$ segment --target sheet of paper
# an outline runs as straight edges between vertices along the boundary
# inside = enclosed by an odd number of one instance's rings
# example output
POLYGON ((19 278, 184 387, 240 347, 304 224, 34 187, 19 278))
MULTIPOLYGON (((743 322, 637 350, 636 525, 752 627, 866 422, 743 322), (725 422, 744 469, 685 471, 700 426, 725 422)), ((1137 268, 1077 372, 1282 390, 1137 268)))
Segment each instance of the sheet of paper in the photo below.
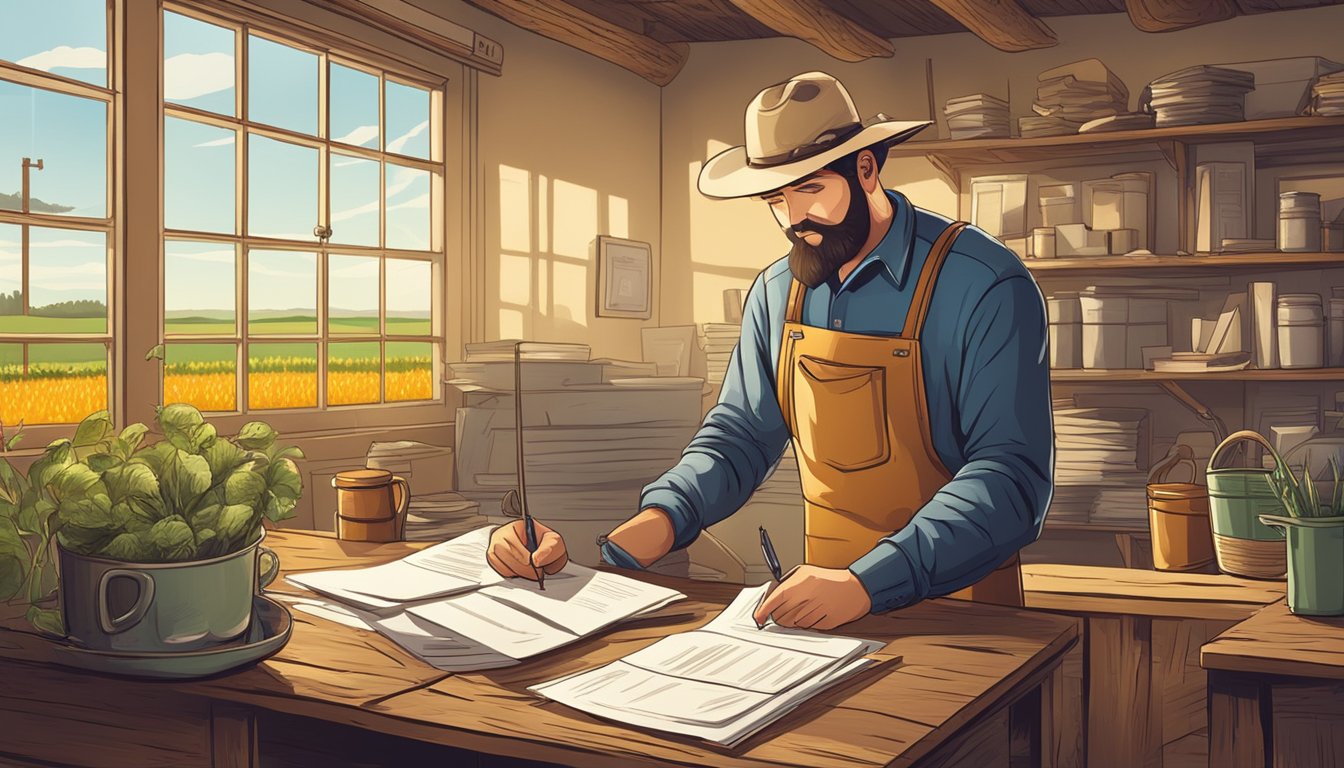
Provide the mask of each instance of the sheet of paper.
POLYGON ((400 610, 400 603, 385 600, 345 589, 339 585, 345 582, 340 578, 332 578, 328 575, 338 573, 334 571, 293 574, 284 577, 284 581, 291 585, 318 593, 363 610, 380 612, 392 610, 400 610))
POLYGON ((864 655, 879 650, 885 645, 881 642, 827 634, 812 630, 782 627, 769 620, 764 628, 757 628, 753 616, 754 611, 771 587, 768 583, 755 587, 744 588, 732 602, 714 619, 698 631, 742 637, 754 643, 837 659, 847 656, 864 655))
POLYGON ((710 632, 694 631, 667 637, 624 658, 622 662, 646 671, 682 680, 729 686, 735 690, 774 695, 797 685, 835 665, 838 658, 749 642, 738 637, 710 632))
POLYGON ((523 610, 580 636, 586 636, 602 628, 636 614, 657 608, 686 597, 677 591, 615 574, 600 572, 571 562, 562 572, 546 577, 544 590, 535 582, 519 579, 508 580, 483 588, 480 593, 506 604, 523 610))
POLYGON ((500 602, 480 591, 413 606, 407 609, 408 613, 465 637, 514 659, 523 659, 564 645, 579 639, 577 635, 542 620, 526 612, 500 602))

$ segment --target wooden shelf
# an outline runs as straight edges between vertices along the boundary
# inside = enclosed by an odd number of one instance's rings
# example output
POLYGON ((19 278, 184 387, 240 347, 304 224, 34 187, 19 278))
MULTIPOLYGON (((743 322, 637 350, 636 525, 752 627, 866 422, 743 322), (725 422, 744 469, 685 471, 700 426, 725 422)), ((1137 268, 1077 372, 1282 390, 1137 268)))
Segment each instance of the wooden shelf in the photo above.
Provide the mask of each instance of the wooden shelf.
POLYGON ((1344 252, 1260 252, 1262 253, 1174 255, 1126 255, 1045 259, 1025 259, 1024 263, 1034 274, 1080 272, 1099 270, 1197 270, 1214 269, 1268 271, 1286 268, 1317 268, 1344 267, 1344 252))
POLYGON ((1132 369, 1052 369, 1051 380, 1057 382, 1084 382, 1101 381, 1154 382, 1172 380, 1266 381, 1344 381, 1344 368, 1316 368, 1312 369, 1248 369, 1226 372, 1168 373, 1132 369))
POLYGON ((890 147, 889 157, 902 158, 936 156, 950 166, 1030 161, 1115 153, 1125 149, 1145 149, 1172 143, 1190 145, 1244 140, 1270 142, 1338 137, 1344 138, 1344 118, 1309 116, 1226 123, 1028 138, 910 141, 890 147))
POLYGON ((1052 521, 1047 513, 1045 524, 1045 530, 1066 531, 1079 531, 1095 533, 1121 533, 1150 535, 1148 524, 1128 523, 1096 522, 1052 521))

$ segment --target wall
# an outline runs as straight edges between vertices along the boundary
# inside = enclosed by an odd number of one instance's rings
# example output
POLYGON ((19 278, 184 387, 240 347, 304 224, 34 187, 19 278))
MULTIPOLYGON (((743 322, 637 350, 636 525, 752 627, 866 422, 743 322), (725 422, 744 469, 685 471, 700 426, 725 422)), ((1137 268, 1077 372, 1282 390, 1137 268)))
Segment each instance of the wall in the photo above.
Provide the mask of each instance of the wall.
POLYGON ((649 242, 654 245, 654 283, 656 291, 660 211, 659 160, 660 88, 627 71, 572 48, 524 30, 458 1, 412 0, 416 5, 500 41, 505 53, 502 76, 478 75, 477 157, 484 214, 484 339, 519 338, 590 343, 595 355, 638 360, 640 356, 640 320, 595 317, 595 263, 590 244, 599 233, 649 242))

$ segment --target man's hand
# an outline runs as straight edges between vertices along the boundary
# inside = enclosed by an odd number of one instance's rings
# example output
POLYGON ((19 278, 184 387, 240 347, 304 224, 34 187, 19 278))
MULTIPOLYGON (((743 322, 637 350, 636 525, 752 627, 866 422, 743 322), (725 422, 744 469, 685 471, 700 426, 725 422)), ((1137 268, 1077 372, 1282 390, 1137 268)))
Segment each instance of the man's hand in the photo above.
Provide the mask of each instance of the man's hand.
POLYGON ((519 520, 497 528, 492 532, 487 552, 487 561, 496 572, 506 577, 518 576, 534 581, 538 580, 537 568, 549 575, 557 572, 564 568, 568 561, 566 545, 559 534, 539 521, 534 521, 539 545, 535 553, 529 553, 526 546, 525 521, 519 520))
POLYGON ((760 627, 772 616, 779 626, 829 630, 866 616, 871 610, 871 600, 865 587, 853 573, 846 569, 831 569, 808 565, 803 565, 790 572, 781 583, 772 590, 755 610, 753 618, 760 627))

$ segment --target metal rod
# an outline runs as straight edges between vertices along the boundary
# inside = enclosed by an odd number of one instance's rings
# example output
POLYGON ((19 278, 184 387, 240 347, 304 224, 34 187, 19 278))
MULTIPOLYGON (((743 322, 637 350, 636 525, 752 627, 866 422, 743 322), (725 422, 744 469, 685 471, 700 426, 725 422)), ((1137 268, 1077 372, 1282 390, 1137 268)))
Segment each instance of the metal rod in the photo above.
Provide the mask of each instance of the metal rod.
POLYGON ((515 418, 516 454, 519 502, 523 519, 526 520, 530 515, 527 499, 525 472, 525 461, 523 427, 521 348, 523 341, 517 341, 514 348, 515 418))

